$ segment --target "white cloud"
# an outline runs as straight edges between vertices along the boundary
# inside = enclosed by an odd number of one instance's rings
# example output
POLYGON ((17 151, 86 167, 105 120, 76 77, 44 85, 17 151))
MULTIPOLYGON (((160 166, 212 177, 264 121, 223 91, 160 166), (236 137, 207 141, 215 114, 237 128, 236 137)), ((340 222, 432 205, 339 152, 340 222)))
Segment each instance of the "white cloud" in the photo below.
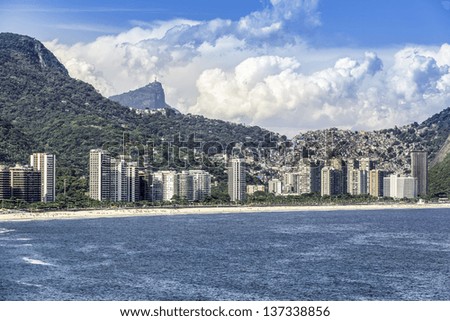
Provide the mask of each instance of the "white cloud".
POLYGON ((290 58, 274 56, 264 56, 246 59, 231 72, 227 73, 219 69, 205 70, 196 82, 199 92, 197 103, 188 110, 194 113, 204 114, 212 117, 219 118, 224 115, 228 119, 242 122, 263 124, 269 127, 275 123, 287 125, 291 127, 304 128, 323 126, 322 122, 334 125, 349 126, 356 120, 351 110, 346 105, 352 106, 358 95, 358 91, 363 85, 365 80, 372 77, 381 70, 381 62, 375 54, 367 53, 362 64, 349 58, 344 58, 337 61, 334 67, 325 69, 309 75, 302 74, 298 70, 300 63, 294 58, 290 58))
POLYGON ((143 86, 157 77, 163 83, 168 103, 184 112, 197 113, 210 117, 259 125, 293 134, 301 129, 336 127, 365 129, 384 128, 422 120, 450 104, 450 44, 445 44, 438 48, 412 47, 366 52, 356 48, 318 49, 310 48, 300 36, 302 30, 320 25, 317 0, 271 0, 268 7, 235 21, 219 19, 209 21, 173 20, 148 23, 134 22, 138 26, 117 35, 100 37, 93 42, 66 46, 56 40, 46 44, 66 66, 72 76, 89 82, 107 96, 120 93, 143 86))
MULTIPOLYGON (((297 21, 299 16, 306 21, 306 17, 313 16, 317 0, 297 0, 293 1, 282 0, 272 1, 273 6, 254 12, 238 21, 219 19, 208 21, 195 21, 180 19, 147 23, 133 21, 139 26, 117 35, 100 37, 91 43, 81 43, 71 46, 66 46, 55 41, 46 44, 64 64, 75 59, 82 64, 95 66, 96 74, 92 68, 84 68, 85 75, 81 74, 79 69, 72 64, 68 68, 71 75, 90 82, 108 96, 143 86, 156 76, 162 79, 169 76, 171 70, 181 65, 187 67, 197 58, 199 64, 206 64, 207 69, 209 64, 203 57, 209 48, 208 56, 215 55, 222 56, 221 61, 230 59, 230 54, 240 59, 244 51, 246 58, 255 54, 258 49, 278 39, 284 44, 288 39, 290 43, 294 43, 298 40, 296 34, 287 34, 283 28, 285 23, 297 21), (102 76, 97 72, 101 70, 102 76), (104 86, 109 83, 109 88, 104 86)), ((312 18, 304 24, 309 25, 314 24, 317 18, 312 18)), ((239 63, 232 56, 231 63, 239 63)))

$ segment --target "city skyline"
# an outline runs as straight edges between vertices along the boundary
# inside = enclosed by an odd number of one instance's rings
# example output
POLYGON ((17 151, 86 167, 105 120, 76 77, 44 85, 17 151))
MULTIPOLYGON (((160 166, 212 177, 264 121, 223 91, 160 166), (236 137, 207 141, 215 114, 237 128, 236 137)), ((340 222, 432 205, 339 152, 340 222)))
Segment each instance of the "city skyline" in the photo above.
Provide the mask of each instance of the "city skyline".
MULTIPOLYGON (((352 196, 365 195, 377 198, 388 197, 395 199, 426 197, 428 193, 428 160, 426 151, 412 150, 410 162, 410 174, 403 171, 388 171, 385 166, 378 167, 376 159, 362 157, 357 159, 338 157, 316 160, 302 158, 294 168, 280 166, 269 176, 258 176, 259 183, 255 185, 248 184, 246 176, 250 171, 242 154, 229 157, 223 154, 227 167, 227 188, 230 202, 245 202, 248 196, 260 191, 264 193, 267 187, 268 195, 289 196, 319 193, 321 197, 343 195, 347 194, 352 196)), ((114 158, 107 150, 91 149, 89 155, 89 185, 87 194, 91 200, 132 203, 141 201, 160 202, 184 201, 193 202, 201 202, 210 197, 213 177, 217 187, 221 180, 202 169, 185 168, 181 170, 155 168, 150 165, 145 166, 138 161, 132 160, 132 156, 120 155, 114 158)), ((30 156, 30 165, 18 165, 11 167, 0 164, 0 200, 20 199, 30 202, 56 202, 56 155, 44 153, 35 153, 30 156)))
POLYGON ((57 5, 49 1, 31 2, 6 1, 0 7, 0 30, 28 34, 42 40, 66 66, 73 77, 92 83, 104 96, 120 93, 146 85, 157 77, 167 87, 167 103, 183 112, 262 126, 293 137, 300 130, 333 127, 359 129, 372 129, 405 124, 422 120, 450 104, 449 66, 450 62, 450 40, 445 31, 450 27, 450 1, 353 1, 285 1, 212 2, 200 1, 188 5, 182 1, 152 2, 137 1, 126 5, 114 1, 57 5))

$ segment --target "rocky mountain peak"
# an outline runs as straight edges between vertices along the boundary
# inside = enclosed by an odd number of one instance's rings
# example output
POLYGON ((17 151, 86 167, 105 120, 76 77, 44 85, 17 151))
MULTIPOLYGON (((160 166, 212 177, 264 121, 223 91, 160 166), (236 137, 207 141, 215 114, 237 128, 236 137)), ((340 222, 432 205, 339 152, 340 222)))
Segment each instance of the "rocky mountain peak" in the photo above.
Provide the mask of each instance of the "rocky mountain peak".
POLYGON ((156 80, 141 88, 124 93, 119 95, 111 96, 110 99, 119 103, 124 106, 130 107, 138 109, 150 109, 171 108, 165 101, 165 95, 163 87, 161 83, 156 80))

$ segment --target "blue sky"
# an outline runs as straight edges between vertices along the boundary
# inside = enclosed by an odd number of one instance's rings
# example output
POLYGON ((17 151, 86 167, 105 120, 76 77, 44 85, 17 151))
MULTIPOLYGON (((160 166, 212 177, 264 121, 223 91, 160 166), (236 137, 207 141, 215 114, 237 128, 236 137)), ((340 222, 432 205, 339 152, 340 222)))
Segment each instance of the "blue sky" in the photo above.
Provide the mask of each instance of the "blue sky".
MULTIPOLYGON (((220 1, 202 0, 186 1, 176 0, 154 1, 85 1, 11 1, 5 0, 0 3, 0 27, 2 31, 19 32, 37 37, 44 41, 56 38, 68 43, 92 40, 101 35, 123 31, 141 22, 150 22, 156 20, 168 20, 176 18, 185 18, 195 20, 210 20, 216 18, 236 20, 252 12, 269 6, 269 1, 251 0, 234 0, 220 1)), ((410 43, 425 44, 438 44, 448 41, 450 26, 450 1, 431 0, 321 0, 318 9, 322 22, 320 27, 309 30, 310 41, 318 46, 339 46, 346 45, 371 47, 410 43)))
POLYGON ((437 0, 393 0, 389 1, 381 0, 346 0, 342 1, 324 0, 318 9, 322 12, 323 25, 317 32, 332 41, 337 38, 337 45, 351 44, 357 46, 386 46, 396 44, 414 43, 419 44, 440 44, 449 40, 450 20, 450 11, 446 10, 447 4, 437 0))
POLYGON ((10 31, 19 32, 34 36, 43 40, 50 40, 57 38, 68 43, 93 40, 98 36, 123 31, 140 23, 146 23, 158 20, 168 20, 176 18, 183 18, 195 20, 209 20, 219 17, 227 19, 237 19, 264 6, 259 0, 240 0, 218 1, 205 0, 185 1, 175 0, 153 1, 140 0, 122 1, 115 0, 111 1, 91 1, 87 0, 73 1, 9 1, 1 1, 0 10, 0 28, 4 31, 10 31))
POLYGON ((0 4, 0 30, 30 35, 42 41, 60 60, 74 77, 90 83, 106 96, 120 93, 143 86, 157 77, 163 83, 168 103, 184 112, 263 126, 291 136, 300 130, 333 127, 356 129, 378 129, 422 120, 450 105, 450 1, 430 0, 241 0, 216 1, 206 0, 188 1, 176 0, 154 1, 16 1, 2 0, 0 4))

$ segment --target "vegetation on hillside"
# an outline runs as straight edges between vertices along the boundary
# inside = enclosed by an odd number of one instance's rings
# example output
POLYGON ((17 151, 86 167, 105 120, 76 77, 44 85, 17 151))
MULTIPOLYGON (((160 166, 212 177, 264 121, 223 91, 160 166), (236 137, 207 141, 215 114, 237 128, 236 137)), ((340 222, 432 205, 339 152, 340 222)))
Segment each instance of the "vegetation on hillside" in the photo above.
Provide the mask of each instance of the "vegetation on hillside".
POLYGON ((255 126, 250 127, 218 120, 212 120, 199 116, 172 114, 165 115, 161 114, 139 114, 102 96, 90 85, 69 77, 67 70, 41 43, 29 37, 6 33, 0 33, 0 113, 1 124, 0 138, 5 138, 1 144, 0 163, 12 164, 16 162, 27 163, 30 152, 46 152, 55 154, 57 158, 58 178, 58 193, 62 192, 62 180, 73 181, 74 177, 82 180, 65 188, 70 191, 72 186, 87 186, 83 184, 88 173, 88 162, 89 150, 95 148, 106 148, 111 151, 121 152, 125 136, 128 149, 139 149, 143 146, 159 146, 165 142, 178 140, 178 146, 185 147, 190 136, 192 141, 213 141, 224 145, 249 139, 258 141, 271 132, 255 126))
POLYGON ((430 184, 429 187, 431 195, 445 194, 450 196, 450 154, 447 155, 443 162, 440 163, 431 168, 429 172, 429 180, 430 184))
MULTIPOLYGON (((90 85, 70 77, 62 64, 39 42, 29 37, 0 32, 0 164, 28 163, 28 154, 35 152, 46 152, 55 154, 57 158, 57 193, 61 195, 59 200, 65 206, 74 200, 83 204, 87 187, 89 149, 102 148, 119 153, 123 148, 153 157, 164 167, 176 166, 178 161, 171 154, 167 142, 171 142, 171 149, 175 155, 183 155, 193 166, 202 167, 197 161, 198 154, 191 152, 199 148, 198 141, 211 142, 209 153, 220 152, 227 146, 229 154, 234 143, 243 143, 252 148, 271 135, 276 148, 271 150, 274 161, 266 166, 265 171, 271 170, 271 165, 284 163, 284 147, 289 148, 288 143, 277 145, 283 137, 256 126, 246 126, 218 120, 213 120, 200 116, 171 113, 166 114, 158 113, 154 114, 138 113, 102 96, 90 85)), ((379 132, 394 137, 395 144, 425 145, 435 154, 450 133, 450 107, 422 123, 379 132)), ((444 173, 448 161, 440 167, 433 168, 430 178, 431 190, 435 193, 449 190, 450 180, 444 173)), ((223 165, 210 170, 217 177, 225 181, 223 165)), ((386 146, 386 159, 397 158, 400 152, 386 146)), ((222 187, 212 197, 219 202, 227 198, 222 187)), ((303 149, 303 154, 317 154, 325 148, 319 143, 316 150, 303 149)), ((368 136, 360 134, 364 139, 360 146, 371 146, 368 136)), ((353 139, 349 133, 348 139, 342 141, 347 142, 353 139)), ((298 158, 293 158, 292 163, 298 162, 298 158)), ((250 181, 257 179, 249 176, 250 181)), ((346 145, 341 149, 348 150, 346 145)), ((254 167, 262 167, 257 163, 254 167)))

